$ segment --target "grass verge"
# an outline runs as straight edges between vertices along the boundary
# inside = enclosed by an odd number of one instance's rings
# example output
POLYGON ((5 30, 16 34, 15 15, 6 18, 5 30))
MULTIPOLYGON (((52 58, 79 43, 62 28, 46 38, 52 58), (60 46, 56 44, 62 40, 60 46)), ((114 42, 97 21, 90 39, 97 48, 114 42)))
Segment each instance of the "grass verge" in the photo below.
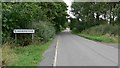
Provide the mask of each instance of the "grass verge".
POLYGON ((0 68, 2 65, 2 50, 0 46, 0 68))
MULTIPOLYGON (((14 62, 10 62, 6 65, 9 66, 37 66, 39 62, 40 63, 42 61, 43 57, 42 54, 43 56, 44 51, 48 49, 51 43, 51 41, 50 41, 46 43, 41 45, 31 45, 23 47, 17 47, 10 49, 11 48, 7 48, 8 49, 8 53, 2 56, 5 57, 6 55, 9 56, 4 59, 8 58, 7 59, 9 58, 9 61, 16 60, 14 62), (10 55, 12 55, 12 54, 17 56, 13 58, 14 57, 10 55)), ((3 55, 5 53, 7 52, 5 52, 4 51, 6 51, 6 49, 4 50, 3 51, 3 55)))
POLYGON ((79 36, 92 40, 100 42, 111 43, 118 43, 118 38, 114 37, 109 37, 105 35, 101 35, 101 36, 94 35, 82 34, 78 34, 79 36))

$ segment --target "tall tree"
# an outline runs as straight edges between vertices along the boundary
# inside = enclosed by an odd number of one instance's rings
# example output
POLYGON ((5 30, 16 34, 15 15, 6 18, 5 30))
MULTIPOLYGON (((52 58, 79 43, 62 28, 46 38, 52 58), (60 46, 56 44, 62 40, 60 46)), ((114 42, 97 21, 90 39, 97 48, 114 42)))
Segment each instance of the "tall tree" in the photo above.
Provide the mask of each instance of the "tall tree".
MULTIPOLYGON (((119 16, 117 15, 119 14, 118 11, 119 13, 118 6, 119 3, 115 2, 110 3, 112 2, 81 2, 83 3, 79 2, 74 2, 72 5, 73 10, 72 11, 74 15, 76 18, 77 22, 71 22, 72 24, 79 23, 79 31, 81 31, 87 28, 101 24, 109 24, 107 23, 114 24, 115 22, 115 17, 117 20, 119 16), (82 25, 87 25, 83 27, 82 26, 82 25)), ((78 30, 78 27, 77 28, 78 30)))
MULTIPOLYGON (((1 4, 3 5, 2 9, 3 8, 2 14, 3 12, 2 17, 2 23, 3 33, 2 35, 3 39, 7 39, 9 36, 9 38, 13 38, 13 29, 20 29, 35 28, 33 29, 41 31, 39 35, 40 35, 42 36, 38 36, 42 38, 43 38, 44 35, 44 39, 46 37, 48 37, 49 36, 49 35, 48 35, 50 31, 53 31, 53 32, 50 32, 54 34, 54 29, 55 27, 56 32, 62 31, 61 30, 61 28, 66 27, 64 26, 67 20, 66 18, 67 14, 66 9, 67 11, 67 7, 65 3, 63 2, 59 3, 61 2, 32 2, 34 3, 28 2, 13 2, 15 3, 10 2, 8 3, 6 2, 1 4), (39 29, 41 28, 35 25, 36 24, 40 26, 44 28, 39 29), (43 35, 41 34, 45 34, 43 35)), ((51 34, 50 37, 51 36, 52 36, 51 34)))

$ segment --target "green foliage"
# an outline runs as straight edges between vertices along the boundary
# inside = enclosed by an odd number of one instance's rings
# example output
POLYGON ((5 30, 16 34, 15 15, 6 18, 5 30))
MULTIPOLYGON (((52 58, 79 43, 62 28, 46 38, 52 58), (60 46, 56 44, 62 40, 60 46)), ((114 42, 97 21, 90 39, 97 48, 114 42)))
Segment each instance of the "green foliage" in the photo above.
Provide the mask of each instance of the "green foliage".
POLYGON ((45 10, 46 13, 45 13, 49 20, 51 20, 51 21, 53 24, 56 30, 56 32, 62 31, 61 30, 61 28, 65 28, 65 24, 67 20, 66 18, 67 14, 66 9, 67 11, 67 7, 65 3, 63 2, 56 2, 52 3, 45 3, 39 4, 44 7, 42 7, 43 11, 45 10))
POLYGON ((6 45, 5 43, 1 49, 2 53, 2 58, 1 56, 2 60, 2 65, 5 66, 8 64, 15 63, 15 61, 17 61, 19 59, 17 54, 15 53, 13 49, 11 49, 10 44, 11 43, 6 43, 6 45))
POLYGON ((25 47, 15 46, 13 47, 16 47, 11 50, 11 46, 13 45, 9 45, 10 47, 8 51, 10 52, 6 52, 8 55, 7 57, 8 59, 12 57, 10 60, 11 63, 6 64, 12 66, 32 66, 36 65, 42 60, 42 56, 43 52, 47 49, 50 43, 48 42, 50 39, 54 37, 55 33, 60 31, 64 28, 66 27, 65 24, 67 20, 66 18, 67 14, 66 9, 67 11, 67 7, 65 3, 63 2, 13 2, 3 2, 2 5, 2 33, 2 44, 5 44, 7 42, 12 42, 9 44, 11 44, 15 43, 14 39, 14 35, 13 30, 16 29, 35 29, 35 33, 34 36, 35 36, 33 44, 35 44, 37 40, 37 42, 39 42, 39 45, 40 46, 35 46, 30 43, 32 43, 31 38, 31 34, 17 34, 17 44, 18 44, 25 47), (14 62, 16 63, 11 62, 13 59, 14 58, 15 60, 17 59, 17 61, 14 62), (15 56, 15 58, 13 57, 15 52, 15 54, 16 55, 17 53, 17 58, 15 56), (47 42, 49 43, 42 45, 40 45, 41 44, 47 42), (31 46, 26 46, 26 45, 30 45, 31 46), (12 54, 10 55, 8 54, 12 54))
MULTIPOLYGON (((10 44, 3 47, 2 49, 3 53, 3 57, 5 57, 3 59, 4 65, 10 66, 36 66, 41 60, 42 62, 43 57, 44 56, 42 56, 45 50, 48 49, 49 45, 50 47, 51 41, 48 42, 44 44, 39 45, 41 44, 38 45, 31 45, 24 47, 17 47, 13 48, 9 47, 12 46, 10 44)), ((11 68, 13 67, 9 67, 11 68)))
POLYGON ((118 27, 120 26, 116 25, 111 25, 105 24, 107 25, 100 25, 93 27, 90 28, 83 31, 81 32, 85 34, 96 35, 108 35, 106 34, 111 35, 118 36, 119 35, 119 31, 118 27))
POLYGON ((77 31, 81 31, 80 32, 91 27, 96 26, 102 24, 110 24, 117 25, 115 24, 119 25, 120 23, 120 18, 119 20, 120 16, 119 18, 120 14, 120 10, 119 8, 120 6, 118 1, 118 3, 116 2, 111 3, 113 2, 82 2, 84 3, 78 2, 74 2, 72 5, 72 9, 73 7, 72 11, 74 15, 76 18, 70 18, 71 22, 71 24, 70 28, 75 28, 79 30, 77 31), (100 17, 101 16, 103 17, 100 17))
MULTIPOLYGON (((3 43, 7 42, 9 38, 11 41, 14 37, 13 30, 16 29, 33 29, 33 27, 36 31, 35 37, 36 36, 38 36, 42 41, 46 41, 53 37, 55 33, 55 31, 57 32, 61 31, 61 28, 65 28, 65 26, 64 26, 66 21, 68 20, 66 18, 67 12, 66 13, 67 8, 66 10, 67 7, 65 3, 61 2, 62 3, 56 2, 51 2, 53 3, 46 2, 42 3, 44 2, 32 2, 34 3, 26 2, 16 2, 14 3, 10 2, 8 3, 6 2, 1 4, 3 5, 2 8, 3 8, 2 15, 2 28, 3 32, 2 35, 3 43), (36 24, 39 26, 34 26, 34 24, 36 24), (36 22, 38 23, 35 23, 36 22)), ((31 37, 29 34, 28 36, 23 34, 21 35, 19 35, 18 42, 21 45, 25 45, 30 44, 31 40, 30 42, 31 37)))
POLYGON ((88 39, 100 42, 111 43, 118 43, 118 38, 115 37, 111 37, 103 35, 98 35, 100 36, 95 35, 83 34, 78 34, 82 37, 84 37, 88 39))
MULTIPOLYGON (((4 42, 8 41, 6 39, 10 38, 14 38, 13 30, 16 29, 22 28, 21 29, 27 28, 31 28, 32 26, 31 21, 32 23, 34 11, 34 6, 35 6, 32 2, 31 4, 27 3, 22 3, 24 4, 20 3, 1 3, 3 4, 3 8, 2 15, 3 13, 2 18, 2 28, 3 32, 2 36, 3 38, 3 42, 4 42)), ((21 40, 23 40, 22 38, 21 40)))
POLYGON ((72 28, 72 32, 74 33, 78 33, 80 31, 76 28, 72 28))
POLYGON ((53 38, 55 34, 55 30, 52 24, 48 22, 38 21, 40 22, 38 22, 34 24, 34 27, 36 30, 37 39, 38 37, 40 41, 47 41, 51 38, 53 38))
MULTIPOLYGON (((19 46, 23 46, 30 45, 32 41, 32 39, 31 41, 32 35, 30 34, 17 34, 17 40, 15 40, 19 46)), ((12 39, 12 41, 13 41, 13 40, 12 39)))
POLYGON ((119 26, 120 25, 116 25, 104 24, 105 25, 100 25, 89 28, 82 31, 81 34, 78 34, 82 37, 86 37, 84 38, 90 39, 96 41, 110 43, 118 43, 118 38, 119 40, 118 36, 119 38, 119 28, 118 30, 119 26))

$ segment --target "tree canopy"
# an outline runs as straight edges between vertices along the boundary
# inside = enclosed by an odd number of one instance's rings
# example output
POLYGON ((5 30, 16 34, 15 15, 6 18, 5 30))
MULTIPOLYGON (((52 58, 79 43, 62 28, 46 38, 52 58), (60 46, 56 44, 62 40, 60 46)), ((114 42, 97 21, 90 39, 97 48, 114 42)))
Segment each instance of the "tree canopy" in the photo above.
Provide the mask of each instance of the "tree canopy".
MULTIPOLYGON (((2 38, 3 36, 3 42, 7 42, 5 41, 9 39, 7 38, 12 38, 13 40, 14 36, 13 31, 15 29, 35 29, 37 33, 36 33, 40 40, 47 40, 52 37, 55 33, 61 31, 61 27, 62 28, 66 27, 63 25, 66 23, 67 19, 66 20, 67 13, 67 11, 66 13, 67 8, 66 4, 63 2, 17 2, 11 3, 13 2, 3 2, 2 5, 3 5, 2 8, 3 8, 2 15, 2 25, 3 31, 2 36, 3 34, 2 38)), ((23 39, 25 38, 23 37, 22 37, 23 39)))
POLYGON ((76 18, 71 18, 71 23, 70 25, 72 30, 73 28, 79 30, 77 31, 81 31, 87 28, 89 28, 93 26, 95 26, 101 24, 114 24, 112 25, 116 24, 120 24, 119 19, 120 21, 119 17, 120 19, 119 15, 120 17, 120 3, 118 2, 74 2, 72 5, 72 11, 71 11, 76 18))

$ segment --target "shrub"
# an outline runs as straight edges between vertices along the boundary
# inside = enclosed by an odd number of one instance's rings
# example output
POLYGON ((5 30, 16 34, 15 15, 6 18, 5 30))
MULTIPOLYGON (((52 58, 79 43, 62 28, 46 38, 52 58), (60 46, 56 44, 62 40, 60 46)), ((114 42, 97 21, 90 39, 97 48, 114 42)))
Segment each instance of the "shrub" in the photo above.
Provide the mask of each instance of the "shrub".
POLYGON ((78 33, 80 31, 76 28, 73 28, 72 31, 74 33, 78 33))
POLYGON ((119 30, 118 29, 118 25, 112 25, 109 24, 105 25, 100 25, 92 27, 83 31, 82 32, 82 33, 94 35, 107 35, 105 34, 109 35, 107 34, 112 35, 116 36, 117 35, 118 37, 119 30))
MULTIPOLYGON (((35 30, 35 35, 34 33, 35 38, 34 36, 34 42, 35 44, 38 43, 46 42, 50 39, 54 37, 55 33, 55 30, 53 26, 50 22, 38 21, 40 22, 34 22, 33 26, 35 30)), ((16 39, 17 45, 22 46, 26 46, 32 44, 32 35, 30 34, 17 34, 17 41, 16 39)), ((13 44, 15 41, 13 38, 9 37, 8 37, 4 39, 6 40, 4 41, 7 41, 11 42, 11 40, 13 44)), ((3 42, 5 43, 7 42, 3 42)))
POLYGON ((51 38, 54 37, 55 33, 55 30, 52 24, 48 22, 38 21, 40 22, 36 22, 34 25, 35 30, 36 28, 36 37, 41 41, 47 41, 51 38))

